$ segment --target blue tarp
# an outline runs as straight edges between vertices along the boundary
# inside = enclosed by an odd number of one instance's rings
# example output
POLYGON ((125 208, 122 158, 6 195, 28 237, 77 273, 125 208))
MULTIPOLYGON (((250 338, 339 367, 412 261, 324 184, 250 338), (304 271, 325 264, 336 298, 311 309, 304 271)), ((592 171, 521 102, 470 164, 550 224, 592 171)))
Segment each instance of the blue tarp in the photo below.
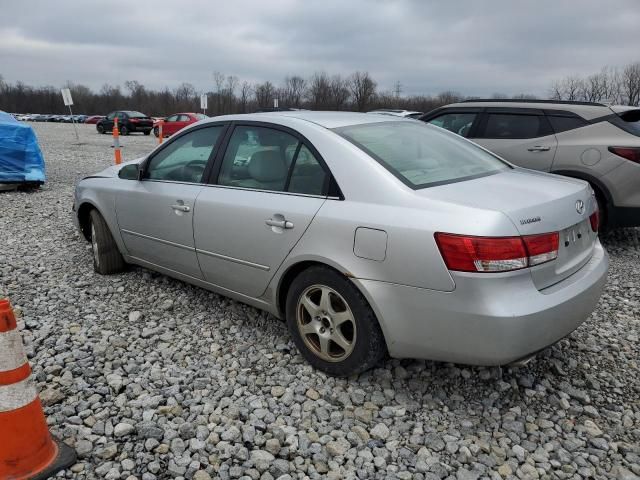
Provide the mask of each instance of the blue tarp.
POLYGON ((43 183, 45 179, 45 168, 44 159, 35 134, 31 126, 19 122, 7 113, 0 111, 0 183, 29 183, 34 182, 43 183))

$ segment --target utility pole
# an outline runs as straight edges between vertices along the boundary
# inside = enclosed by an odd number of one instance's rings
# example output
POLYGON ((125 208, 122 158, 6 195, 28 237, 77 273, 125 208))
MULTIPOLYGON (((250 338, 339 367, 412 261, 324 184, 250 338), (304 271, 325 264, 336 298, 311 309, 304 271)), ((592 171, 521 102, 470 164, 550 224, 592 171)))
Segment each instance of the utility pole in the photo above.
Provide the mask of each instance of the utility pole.
POLYGON ((394 93, 396 98, 399 98, 402 92, 402 86, 400 80, 396 81, 394 89, 394 93))

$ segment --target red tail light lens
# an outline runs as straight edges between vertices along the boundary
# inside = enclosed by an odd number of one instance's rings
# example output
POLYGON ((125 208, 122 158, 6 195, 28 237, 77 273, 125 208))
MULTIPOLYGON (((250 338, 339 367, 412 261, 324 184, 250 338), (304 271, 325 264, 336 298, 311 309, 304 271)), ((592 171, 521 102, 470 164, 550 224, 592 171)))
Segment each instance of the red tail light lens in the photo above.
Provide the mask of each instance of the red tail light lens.
POLYGON ((589 218, 591 226, 593 232, 597 232, 599 228, 599 211, 596 207, 596 210, 591 214, 589 218))
POLYGON ((522 237, 528 254, 529 266, 535 266, 556 259, 558 255, 559 241, 559 232, 553 232, 545 234, 526 236, 522 237))
POLYGON ((555 232, 546 234, 521 237, 486 237, 468 236, 436 232, 435 239, 438 247, 449 270, 469 272, 503 272, 516 270, 541 264, 556 259, 558 254, 559 234, 555 232))
POLYGON ((610 152, 614 154, 636 163, 640 163, 640 148, 634 147, 617 147, 611 146, 607 148, 610 152))
POLYGON ((131 118, 129 121, 133 123, 138 123, 139 121, 139 120, 135 118, 131 118))
POLYGON ((494 272, 515 270, 527 267, 527 260, 524 245, 520 237, 484 237, 464 236, 437 232, 435 236, 436 241, 447 266, 451 270, 471 272, 494 272))

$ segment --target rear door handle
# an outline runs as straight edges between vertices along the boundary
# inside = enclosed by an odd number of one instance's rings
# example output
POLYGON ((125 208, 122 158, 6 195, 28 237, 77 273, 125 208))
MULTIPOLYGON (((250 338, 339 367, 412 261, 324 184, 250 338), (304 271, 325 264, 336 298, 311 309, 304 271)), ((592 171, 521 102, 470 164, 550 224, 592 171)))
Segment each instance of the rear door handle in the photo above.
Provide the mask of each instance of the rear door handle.
POLYGON ((276 220, 272 218, 265 221, 266 225, 274 227, 277 227, 285 229, 293 229, 294 226, 292 222, 285 220, 276 220))
POLYGON ((548 146, 535 146, 527 149, 529 150, 527 151, 534 152, 545 152, 550 150, 552 148, 548 146))
POLYGON ((175 205, 171 205, 171 208, 177 211, 188 212, 190 211, 190 207, 188 205, 184 205, 176 204, 175 205))

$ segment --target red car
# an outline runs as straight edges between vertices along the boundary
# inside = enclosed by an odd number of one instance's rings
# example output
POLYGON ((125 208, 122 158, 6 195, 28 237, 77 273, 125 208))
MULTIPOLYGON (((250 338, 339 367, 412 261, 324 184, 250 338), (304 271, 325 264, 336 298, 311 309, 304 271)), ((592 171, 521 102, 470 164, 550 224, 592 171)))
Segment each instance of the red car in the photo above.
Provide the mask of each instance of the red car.
MULTIPOLYGON (((167 137, 175 133, 185 127, 208 117, 206 115, 199 113, 178 113, 167 117, 163 120, 163 137, 167 137)), ((159 137, 159 125, 160 121, 154 123, 153 131, 155 136, 159 137)))
POLYGON ((84 123, 89 124, 95 124, 102 119, 106 117, 99 115, 92 115, 94 116, 89 116, 85 119, 84 123))

